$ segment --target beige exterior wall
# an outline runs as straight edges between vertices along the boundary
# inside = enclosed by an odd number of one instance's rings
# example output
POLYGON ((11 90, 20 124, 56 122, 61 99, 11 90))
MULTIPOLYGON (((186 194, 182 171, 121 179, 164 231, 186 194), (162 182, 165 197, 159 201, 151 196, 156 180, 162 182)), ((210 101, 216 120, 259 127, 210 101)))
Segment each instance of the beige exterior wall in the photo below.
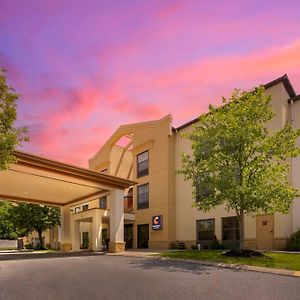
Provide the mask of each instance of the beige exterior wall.
MULTIPOLYGON (((193 202, 193 198, 192 194, 193 190, 191 183, 184 181, 183 175, 177 175, 176 184, 177 198, 176 196, 177 214, 177 240, 186 242, 187 245, 196 244, 196 220, 215 218, 215 233, 218 240, 222 242, 222 237, 221 218, 235 215, 234 211, 227 211, 226 206, 220 206, 206 213, 199 211, 192 206, 193 202)), ((292 121, 292 115, 291 104, 288 103, 289 96, 283 84, 280 83, 269 88, 266 92, 272 95, 272 99, 271 103, 276 115, 268 125, 271 131, 276 131, 282 128, 288 122, 292 121)), ((293 231, 300 227, 300 201, 298 197, 294 202, 292 210, 286 215, 276 213, 274 216, 274 248, 284 248, 287 239, 293 231)), ((176 161, 176 168, 180 169, 181 165, 180 160, 180 153, 192 154, 190 142, 182 137, 183 133, 191 132, 193 129, 193 124, 177 132, 176 161)), ((245 220, 245 233, 246 245, 252 248, 256 248, 256 220, 255 216, 247 216, 245 220)), ((300 188, 299 180, 300 176, 300 160, 298 158, 293 160, 292 171, 287 175, 291 182, 293 180, 294 186, 300 188)), ((293 104, 295 108, 294 117, 294 124, 295 128, 300 128, 300 120, 296 118, 297 112, 300 117, 300 103, 293 104)))
MULTIPOLYGON (((299 197, 294 200, 292 208, 292 222, 293 232, 300 230, 300 197, 299 197)), ((293 159, 292 172, 292 178, 293 186, 297 188, 300 192, 300 157, 298 157, 293 159)), ((300 128, 300 99, 291 104, 292 108, 292 116, 294 127, 295 128, 300 128)), ((298 139, 297 143, 300 148, 300 139, 298 139)))
MULTIPOLYGON (((134 211, 133 227, 134 233, 134 248, 137 248, 137 226, 143 224, 149 224, 149 248, 168 248, 171 242, 178 241, 185 242, 188 247, 196 244, 196 220, 215 218, 215 234, 218 240, 222 242, 222 217, 235 216, 235 212, 227 210, 225 206, 220 206, 206 213, 199 211, 193 207, 192 184, 184 180, 183 176, 175 173, 181 168, 180 153, 192 154, 190 142, 186 139, 182 138, 182 134, 193 130, 192 124, 177 131, 172 129, 172 120, 170 114, 160 120, 136 124, 122 125, 89 162, 89 166, 93 170, 100 172, 107 169, 108 174, 117 176, 136 181, 137 185, 133 187, 134 211), (137 209, 137 187, 144 183, 149 183, 149 209, 137 209), (149 152, 149 175, 137 178, 137 155, 148 150, 149 152), (163 230, 155 231, 151 230, 152 216, 163 215, 163 230), (122 136, 130 137, 133 141, 129 146, 121 147, 116 145, 122 136)), ((268 125, 271 131, 276 131, 282 128, 287 122, 292 121, 295 128, 300 128, 300 112, 300 100, 292 104, 288 104, 289 95, 283 83, 279 82, 266 90, 267 93, 272 95, 272 105, 276 115, 268 125)), ((293 204, 291 211, 285 215, 275 213, 274 218, 274 248, 279 249, 284 248, 290 234, 300 228, 300 198, 296 198, 293 204)), ((256 248, 256 223, 257 219, 255 215, 245 217, 245 243, 247 248, 256 248)), ((290 161, 292 167, 288 177, 292 184, 300 189, 300 157, 290 161)), ((89 202, 90 208, 98 207, 98 200, 89 202)))
MULTIPOLYGON (((60 245, 59 236, 59 228, 60 227, 56 226, 52 229, 49 229, 44 231, 42 234, 42 236, 44 240, 44 245, 45 247, 49 247, 53 249, 59 249, 60 245)), ((24 239, 24 244, 29 243, 33 246, 35 245, 35 241, 33 241, 38 239, 38 233, 35 231, 31 233, 25 238, 24 239)))
POLYGON ((137 185, 133 189, 133 201, 135 218, 134 227, 134 247, 137 247, 137 225, 149 224, 149 246, 152 248, 168 248, 171 241, 174 241, 175 237, 174 221, 175 217, 174 182, 174 138, 172 135, 171 122, 171 118, 169 115, 157 121, 126 125, 121 126, 107 142, 90 161, 90 168, 97 171, 108 169, 108 174, 124 177, 136 181, 139 185, 149 183, 149 208, 145 209, 137 209, 137 185), (138 178, 136 173, 137 167, 137 155, 148 150, 149 152, 149 175, 138 178), (132 136, 132 147, 129 149, 123 149, 115 145, 121 137, 128 135, 132 136), (152 216, 163 215, 163 229, 158 231, 151 230, 152 216))

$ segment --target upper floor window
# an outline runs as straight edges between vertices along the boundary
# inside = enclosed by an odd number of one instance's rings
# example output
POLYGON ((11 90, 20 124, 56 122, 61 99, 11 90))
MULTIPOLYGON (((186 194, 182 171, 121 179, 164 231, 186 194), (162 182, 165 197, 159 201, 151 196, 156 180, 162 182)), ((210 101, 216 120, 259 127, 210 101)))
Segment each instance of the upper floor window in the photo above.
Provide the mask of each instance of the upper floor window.
POLYGON ((81 207, 79 206, 80 207, 75 207, 75 213, 77 213, 81 212, 81 207))
POLYGON ((88 204, 82 206, 82 211, 87 211, 89 208, 88 204))
POLYGON ((99 202, 99 207, 102 209, 107 209, 107 196, 102 196, 104 197, 100 197, 99 202))
POLYGON ((139 185, 137 188, 137 209, 142 209, 149 208, 149 184, 142 184, 144 185, 139 185))
POLYGON ((141 177, 149 174, 149 151, 146 151, 137 155, 137 177, 141 177))

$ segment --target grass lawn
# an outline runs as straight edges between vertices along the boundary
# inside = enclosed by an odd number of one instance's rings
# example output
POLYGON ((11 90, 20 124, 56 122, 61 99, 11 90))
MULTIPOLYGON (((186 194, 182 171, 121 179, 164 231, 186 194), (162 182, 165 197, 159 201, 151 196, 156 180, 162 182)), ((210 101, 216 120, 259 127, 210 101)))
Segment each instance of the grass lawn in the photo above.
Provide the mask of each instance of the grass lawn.
POLYGON ((14 247, 0 247, 0 251, 3 250, 15 250, 18 248, 14 247))
POLYGON ((219 262, 233 264, 246 265, 285 269, 300 271, 300 254, 276 253, 272 252, 268 252, 264 253, 267 257, 262 257, 240 258, 223 256, 224 251, 216 251, 206 250, 200 251, 196 250, 192 251, 171 251, 158 254, 163 257, 185 259, 190 259, 206 261, 219 262))

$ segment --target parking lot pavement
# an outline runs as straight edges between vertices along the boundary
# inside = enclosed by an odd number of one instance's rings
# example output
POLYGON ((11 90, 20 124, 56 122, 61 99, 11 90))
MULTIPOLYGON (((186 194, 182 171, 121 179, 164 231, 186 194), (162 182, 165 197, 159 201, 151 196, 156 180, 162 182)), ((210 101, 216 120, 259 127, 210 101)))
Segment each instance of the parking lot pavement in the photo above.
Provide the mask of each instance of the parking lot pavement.
POLYGON ((202 265, 181 261, 160 260, 144 257, 145 258, 120 256, 77 254, 70 255, 41 257, 31 255, 32 259, 0 260, 0 300, 24 299, 112 299, 207 299, 211 300, 218 299, 241 299, 245 300, 252 299, 262 300, 267 299, 295 299, 299 300, 300 290, 300 279, 291 277, 259 273, 241 270, 234 270, 202 265))

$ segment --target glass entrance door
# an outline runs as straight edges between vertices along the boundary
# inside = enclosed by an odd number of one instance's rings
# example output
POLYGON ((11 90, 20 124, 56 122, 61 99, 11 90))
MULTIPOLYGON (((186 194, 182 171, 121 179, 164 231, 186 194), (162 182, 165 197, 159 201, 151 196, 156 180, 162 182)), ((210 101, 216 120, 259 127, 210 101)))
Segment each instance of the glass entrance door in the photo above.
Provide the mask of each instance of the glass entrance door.
POLYGON ((124 227, 124 234, 125 248, 128 249, 132 249, 133 247, 133 224, 125 224, 124 227))
POLYGON ((149 234, 149 224, 144 224, 143 225, 139 225, 137 226, 138 236, 138 240, 137 238, 138 244, 138 248, 148 248, 149 234))
POLYGON ((89 232, 82 232, 82 249, 88 249, 89 247, 89 232))

